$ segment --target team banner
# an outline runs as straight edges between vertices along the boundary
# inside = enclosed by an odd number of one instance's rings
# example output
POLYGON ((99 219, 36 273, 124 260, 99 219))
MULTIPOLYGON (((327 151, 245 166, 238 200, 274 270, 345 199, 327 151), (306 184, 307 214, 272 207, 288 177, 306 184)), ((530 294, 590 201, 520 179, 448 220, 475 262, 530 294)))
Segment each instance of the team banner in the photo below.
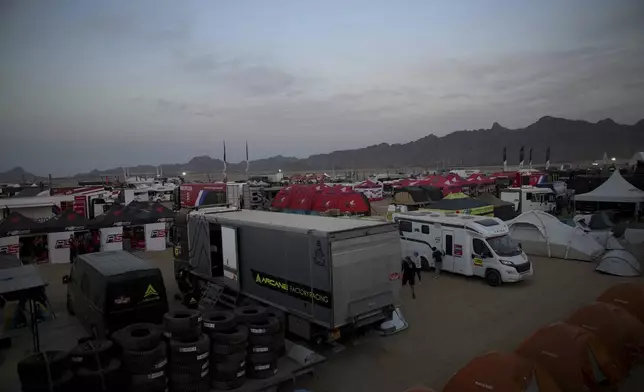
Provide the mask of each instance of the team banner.
POLYGON ((306 301, 310 301, 322 307, 331 308, 332 304, 332 297, 330 293, 326 291, 313 288, 309 286, 277 277, 251 269, 251 270, 255 284, 306 301))
POLYGON ((123 250, 122 236, 123 232, 123 227, 108 227, 106 228, 102 228, 99 230, 100 234, 101 247, 101 251, 108 251, 123 250))
POLYGON ((10 236, 8 237, 0 237, 0 254, 4 254, 15 255, 16 258, 19 258, 19 252, 20 248, 19 241, 19 236, 10 236))
POLYGON ((167 232, 164 221, 159 223, 146 224, 144 229, 145 231, 146 251, 160 251, 166 249, 166 236, 167 232))
POLYGON ((69 241, 70 237, 73 233, 67 232, 59 232, 57 233, 50 233, 47 240, 48 242, 49 255, 49 259, 50 263, 70 263, 70 245, 69 241))

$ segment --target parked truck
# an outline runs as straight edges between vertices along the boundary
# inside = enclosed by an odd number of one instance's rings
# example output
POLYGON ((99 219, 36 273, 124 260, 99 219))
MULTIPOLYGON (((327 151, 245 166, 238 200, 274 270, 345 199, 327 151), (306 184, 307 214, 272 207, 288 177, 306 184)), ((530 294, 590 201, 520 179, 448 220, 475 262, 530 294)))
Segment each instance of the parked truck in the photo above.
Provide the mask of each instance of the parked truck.
POLYGON ((186 294, 207 292, 208 288, 220 287, 217 303, 233 307, 248 299, 286 311, 288 331, 307 340, 320 341, 336 338, 346 329, 370 326, 390 319, 396 305, 400 288, 400 242, 396 226, 388 222, 291 214, 254 210, 232 210, 223 206, 196 210, 180 216, 176 221, 172 234, 175 247, 175 274, 180 290, 186 294))

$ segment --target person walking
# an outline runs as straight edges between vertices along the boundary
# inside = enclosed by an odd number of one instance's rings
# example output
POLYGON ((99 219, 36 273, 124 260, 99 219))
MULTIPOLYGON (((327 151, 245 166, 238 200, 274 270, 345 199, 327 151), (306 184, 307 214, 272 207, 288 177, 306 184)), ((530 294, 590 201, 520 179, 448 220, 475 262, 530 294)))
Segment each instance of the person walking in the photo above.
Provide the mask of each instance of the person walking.
POLYGON ((436 275, 435 274, 435 279, 438 279, 440 276, 440 272, 442 268, 442 264, 443 260, 442 258, 445 254, 444 252, 435 247, 432 247, 432 252, 433 250, 432 257, 434 258, 436 275))
POLYGON ((416 298, 415 291, 415 280, 416 268, 410 257, 405 257, 402 262, 402 286, 409 284, 412 294, 412 298, 414 299, 416 298))
POLYGON ((414 262, 415 272, 418 279, 418 284, 420 287, 421 283, 421 273, 422 261, 418 252, 414 252, 414 262))

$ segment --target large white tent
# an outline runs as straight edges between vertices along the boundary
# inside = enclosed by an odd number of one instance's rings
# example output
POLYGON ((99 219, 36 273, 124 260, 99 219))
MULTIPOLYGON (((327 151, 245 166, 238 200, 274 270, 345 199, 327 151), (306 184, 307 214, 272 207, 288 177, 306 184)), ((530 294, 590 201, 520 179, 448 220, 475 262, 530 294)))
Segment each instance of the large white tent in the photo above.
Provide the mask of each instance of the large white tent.
POLYGON ((590 261, 598 258, 604 253, 605 249, 579 227, 572 227, 563 223, 553 216, 541 211, 534 210, 525 213, 508 222, 510 234, 514 239, 520 242, 525 253, 531 255, 544 256, 556 258, 590 261))
POLYGON ((638 203, 644 203, 644 191, 640 190, 631 184, 622 177, 618 170, 615 170, 608 180, 593 191, 575 196, 575 201, 600 202, 638 203))

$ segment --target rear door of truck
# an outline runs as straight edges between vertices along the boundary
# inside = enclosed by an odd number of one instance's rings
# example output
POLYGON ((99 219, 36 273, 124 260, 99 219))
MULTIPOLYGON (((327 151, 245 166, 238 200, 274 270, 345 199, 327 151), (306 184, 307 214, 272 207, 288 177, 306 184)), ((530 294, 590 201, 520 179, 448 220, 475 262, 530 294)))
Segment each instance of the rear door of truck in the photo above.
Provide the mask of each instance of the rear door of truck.
POLYGON ((331 247, 333 263, 334 326, 339 327, 351 323, 358 322, 378 313, 382 309, 396 305, 401 284, 400 279, 401 264, 400 241, 399 234, 395 226, 388 225, 373 228, 356 230, 351 233, 338 234, 332 242, 331 247))

